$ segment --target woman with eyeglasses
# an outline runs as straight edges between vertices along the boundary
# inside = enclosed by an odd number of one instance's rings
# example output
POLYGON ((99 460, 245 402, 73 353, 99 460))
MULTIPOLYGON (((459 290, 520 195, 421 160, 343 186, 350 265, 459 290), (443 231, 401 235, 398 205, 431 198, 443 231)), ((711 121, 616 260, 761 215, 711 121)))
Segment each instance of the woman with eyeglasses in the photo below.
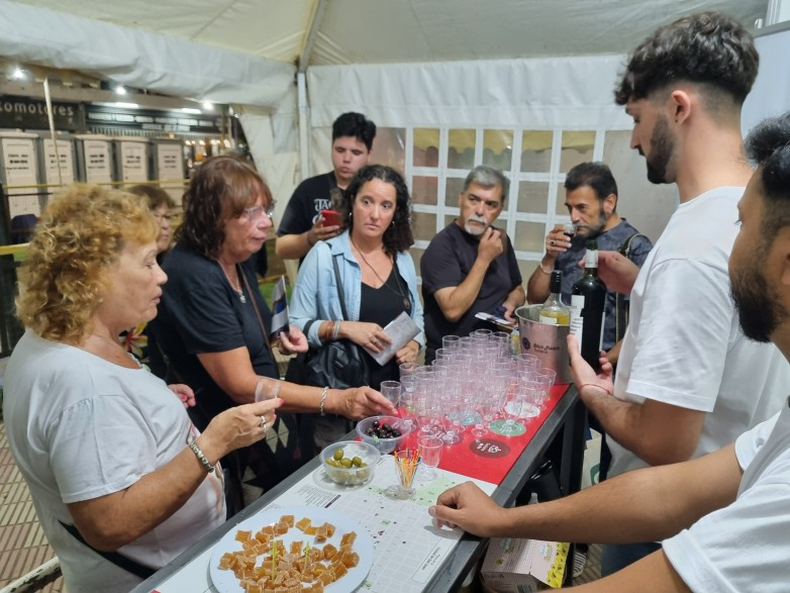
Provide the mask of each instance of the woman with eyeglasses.
MULTIPOLYGON (((283 402, 267 442, 254 446, 246 459, 228 460, 237 473, 232 478, 239 480, 248 464, 256 475, 255 485, 268 490, 312 457, 312 446, 301 448, 293 412, 317 412, 321 414, 339 414, 354 420, 395 410, 379 392, 367 387, 344 390, 308 387, 280 381, 272 348, 276 346, 284 355, 307 351, 307 340, 298 328, 291 326, 289 333, 270 337, 271 314, 258 289, 252 256, 263 247, 272 226, 273 200, 268 185, 249 164, 233 157, 217 156, 207 160, 198 168, 185 195, 183 222, 176 232, 176 243, 163 266, 170 280, 164 287, 159 316, 148 325, 169 364, 168 379, 190 385, 195 392, 196 406, 189 410, 199 428, 219 413, 233 406, 271 397, 283 398, 283 402)), ((231 495, 228 502, 236 505, 239 501, 231 495)))

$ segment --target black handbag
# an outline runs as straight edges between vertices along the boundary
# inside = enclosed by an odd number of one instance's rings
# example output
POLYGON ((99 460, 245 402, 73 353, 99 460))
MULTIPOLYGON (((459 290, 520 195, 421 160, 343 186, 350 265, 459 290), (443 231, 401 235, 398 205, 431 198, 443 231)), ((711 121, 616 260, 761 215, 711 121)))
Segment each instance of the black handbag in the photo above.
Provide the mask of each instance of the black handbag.
MULTIPOLYGON (((346 389, 369 384, 369 376, 368 365, 360 348, 350 340, 338 340, 325 343, 319 348, 308 352, 305 360, 304 369, 305 380, 306 384, 320 387, 327 386, 334 389, 346 389)), ((343 288, 335 255, 333 263, 343 320, 347 320, 348 316, 345 304, 343 288)), ((313 322, 311 319, 305 326, 304 330, 305 336, 313 322)))

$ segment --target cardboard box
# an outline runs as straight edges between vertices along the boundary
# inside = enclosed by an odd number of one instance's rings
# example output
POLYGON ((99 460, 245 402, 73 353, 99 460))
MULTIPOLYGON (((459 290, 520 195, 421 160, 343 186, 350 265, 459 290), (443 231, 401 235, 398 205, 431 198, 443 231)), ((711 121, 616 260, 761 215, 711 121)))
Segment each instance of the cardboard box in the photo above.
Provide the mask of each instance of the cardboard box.
POLYGON ((490 541, 484 561, 480 570, 481 580, 485 588, 495 593, 529 593, 550 588, 559 588, 562 584, 569 547, 568 543, 562 543, 510 538, 495 538, 490 541))

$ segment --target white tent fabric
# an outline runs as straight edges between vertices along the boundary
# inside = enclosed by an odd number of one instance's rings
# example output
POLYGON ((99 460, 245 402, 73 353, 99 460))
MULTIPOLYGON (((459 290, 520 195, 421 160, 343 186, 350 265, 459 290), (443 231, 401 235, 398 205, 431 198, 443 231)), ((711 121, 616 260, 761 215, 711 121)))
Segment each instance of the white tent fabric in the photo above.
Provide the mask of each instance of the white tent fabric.
POLYGON ((617 74, 623 68, 625 56, 613 56, 457 62, 440 62, 381 66, 365 65, 337 66, 316 66, 308 70, 312 125, 318 127, 330 125, 340 112, 358 110, 362 105, 368 117, 389 127, 413 124, 435 126, 451 126, 460 123, 476 126, 515 126, 537 121, 541 127, 562 126, 567 129, 626 128, 631 124, 621 108, 613 103, 613 92, 617 74))
POLYGON ((40 64, 55 68, 72 69, 107 78, 119 83, 181 97, 257 106, 272 110, 289 98, 295 75, 295 66, 173 37, 4 0, 0 0, 0 56, 26 63, 40 64))

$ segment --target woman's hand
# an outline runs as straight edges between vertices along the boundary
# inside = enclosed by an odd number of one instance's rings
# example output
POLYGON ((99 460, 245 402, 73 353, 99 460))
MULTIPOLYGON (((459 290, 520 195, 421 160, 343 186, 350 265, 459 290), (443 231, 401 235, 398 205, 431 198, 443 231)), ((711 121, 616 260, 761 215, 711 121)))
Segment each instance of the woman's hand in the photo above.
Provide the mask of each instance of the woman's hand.
POLYGON ((412 340, 396 353, 396 360, 399 365, 408 362, 415 362, 420 348, 419 344, 416 341, 412 340))
POLYGON ((308 351, 309 345, 306 337, 299 328, 289 323, 289 333, 280 332, 279 336, 278 349, 282 355, 289 355, 306 352, 308 351))
POLYGON ((377 353, 381 351, 391 343, 391 339, 382 329, 378 324, 365 322, 360 322, 342 321, 340 327, 340 336, 348 339, 372 352, 377 353))
POLYGON ((187 408, 195 406, 196 402, 193 390, 188 385, 182 384, 171 384, 167 386, 182 402, 185 408, 187 408))
POLYGON ((206 429, 199 438, 201 447, 209 459, 218 459, 237 449, 251 445, 263 439, 267 430, 271 428, 276 418, 275 410, 283 404, 281 397, 253 403, 235 406, 219 414, 213 418, 206 429))
POLYGON ((396 415, 396 408, 382 394, 370 387, 361 387, 343 390, 330 390, 328 395, 326 408, 328 412, 339 414, 353 420, 358 420, 375 415, 396 415))

